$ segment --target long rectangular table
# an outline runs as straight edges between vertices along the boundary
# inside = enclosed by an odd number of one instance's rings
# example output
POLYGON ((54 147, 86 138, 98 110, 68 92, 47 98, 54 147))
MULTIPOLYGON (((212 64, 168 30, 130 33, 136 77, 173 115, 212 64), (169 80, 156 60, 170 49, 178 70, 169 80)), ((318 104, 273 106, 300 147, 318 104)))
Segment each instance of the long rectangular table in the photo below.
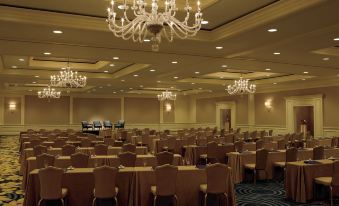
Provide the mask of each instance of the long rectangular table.
MULTIPOLYGON (((137 167, 133 168, 126 168, 120 169, 116 180, 117 187, 119 188, 118 199, 119 205, 130 206, 148 206, 152 201, 150 193, 151 186, 156 184, 154 170, 150 167, 137 167)), ((61 185, 69 190, 67 198, 69 205, 89 206, 92 204, 94 183, 93 168, 78 168, 64 173, 61 185)), ((194 166, 179 166, 176 182, 176 194, 178 198, 178 205, 183 206, 199 206, 199 185, 206 183, 206 173, 204 169, 199 169, 194 166)), ((40 188, 38 174, 38 170, 33 170, 29 175, 27 188, 24 203, 25 206, 30 206, 37 205, 39 200, 40 188)), ((230 172, 228 177, 224 180, 228 186, 227 189, 228 201, 227 206, 236 206, 234 187, 230 172)))

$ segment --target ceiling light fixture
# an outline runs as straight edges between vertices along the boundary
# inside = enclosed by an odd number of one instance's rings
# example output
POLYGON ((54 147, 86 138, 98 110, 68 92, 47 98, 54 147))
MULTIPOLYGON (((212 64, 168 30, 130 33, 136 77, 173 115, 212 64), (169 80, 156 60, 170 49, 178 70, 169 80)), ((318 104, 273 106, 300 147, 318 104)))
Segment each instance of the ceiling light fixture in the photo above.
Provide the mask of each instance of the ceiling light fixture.
POLYGON ((113 64, 108 65, 111 67, 112 67, 116 66, 113 64))
POLYGON ((324 56, 323 61, 329 61, 331 59, 329 57, 325 57, 324 56))
POLYGON ((25 61, 23 58, 19 58, 21 59, 17 59, 22 62, 25 61))
POLYGON ((120 58, 118 57, 113 57, 114 60, 118 60, 120 58))
POLYGON ((269 68, 264 69, 267 71, 268 71, 272 70, 269 68))
POLYGON ((254 84, 249 84, 249 79, 243 79, 241 76, 239 80, 235 80, 233 85, 228 85, 227 90, 230 95, 234 95, 239 94, 241 95, 249 93, 255 93, 256 89, 256 85, 254 84))
POLYGON ((39 76, 37 75, 34 77, 39 78, 39 76))
POLYGON ((135 77, 136 77, 140 76, 137 74, 132 75, 135 77))
POLYGON ((180 78, 176 76, 172 78, 177 79, 180 78))
POLYGON ((11 66, 11 68, 15 69, 19 67, 16 66, 11 66))
POLYGON ((148 39, 144 39, 143 41, 146 42, 150 42, 152 40, 148 39))
POLYGON ((56 34, 61 34, 64 33, 60 30, 54 30, 53 33, 56 34))
POLYGON ((164 91, 160 94, 157 95, 159 101, 161 101, 172 100, 172 101, 176 100, 176 94, 175 94, 170 91, 166 90, 167 91, 164 91))
POLYGON ((157 70, 154 69, 152 69, 148 71, 152 72, 155 72, 157 70))
POLYGON ((170 62, 173 64, 177 64, 179 62, 175 61, 170 62))
POLYGON ((277 29, 273 28, 266 30, 271 33, 279 31, 277 29))
POLYGON ((229 66, 226 65, 222 65, 222 68, 227 68, 229 66))
POLYGON ((85 76, 78 75, 77 71, 75 72, 72 71, 69 65, 69 61, 68 60, 67 66, 65 70, 62 71, 61 70, 59 75, 52 75, 50 78, 50 80, 51 86, 58 87, 77 88, 81 88, 86 86, 87 81, 87 77, 85 76))
POLYGON ((160 8, 157 0, 152 0, 150 11, 146 10, 147 1, 141 0, 134 0, 132 6, 128 6, 126 1, 116 7, 124 9, 121 16, 117 16, 118 11, 115 9, 116 0, 112 0, 109 7, 107 10, 108 15, 107 20, 110 29, 116 37, 126 40, 131 39, 135 42, 141 42, 150 35, 151 37, 153 51, 158 51, 162 36, 166 38, 169 42, 173 42, 173 37, 176 36, 181 39, 185 39, 196 35, 201 28, 202 16, 200 5, 200 0, 197 1, 196 11, 194 15, 195 19, 192 25, 189 25, 192 8, 187 1, 184 9, 186 12, 186 16, 182 22, 176 18, 178 8, 175 0, 168 0, 164 1, 164 9, 160 8), (134 13, 134 18, 127 18, 132 16, 134 13), (128 12, 130 8, 130 12, 128 12))
POLYGON ((195 74, 200 74, 200 72, 196 71, 195 74))
POLYGON ((104 73, 108 73, 110 71, 105 70, 104 73))
POLYGON ((307 74, 310 72, 305 71, 302 73, 307 74))
POLYGON ((273 54, 276 55, 280 55, 282 53, 278 52, 274 52, 273 54))
POLYGON ((223 47, 221 46, 216 46, 216 49, 219 50, 223 49, 223 47))
POLYGON ((47 55, 51 55, 51 53, 49 52, 45 52, 42 54, 47 55))
POLYGON ((339 41, 339 37, 335 38, 332 40, 336 41, 339 41))
POLYGON ((48 87, 43 89, 42 91, 38 91, 38 98, 45 98, 49 99, 54 98, 60 98, 61 96, 61 92, 59 91, 55 91, 55 89, 50 87, 49 85, 48 87))
POLYGON ((202 25, 206 25, 210 22, 205 20, 204 20, 202 21, 201 22, 202 25))

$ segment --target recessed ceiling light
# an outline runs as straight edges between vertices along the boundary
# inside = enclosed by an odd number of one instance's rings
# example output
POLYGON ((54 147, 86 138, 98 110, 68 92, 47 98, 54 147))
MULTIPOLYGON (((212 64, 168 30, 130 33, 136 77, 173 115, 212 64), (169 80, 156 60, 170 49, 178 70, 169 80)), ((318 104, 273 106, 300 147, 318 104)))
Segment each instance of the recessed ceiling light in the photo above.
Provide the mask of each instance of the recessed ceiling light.
POLYGON ((204 20, 200 23, 204 25, 205 25, 209 23, 209 21, 204 20))
POLYGON ((124 78, 123 80, 122 78, 121 82, 125 82, 124 78))
POLYGON ((269 68, 264 69, 267 71, 268 71, 272 70, 269 68))
POLYGON ((136 77, 140 76, 137 74, 132 75, 135 77, 136 77))
POLYGON ((47 55, 51 55, 51 53, 49 52, 45 52, 42 54, 47 55))
POLYGON ((225 77, 221 76, 219 78, 223 79, 225 77))
POLYGON ((101 86, 98 88, 102 89, 104 87, 101 86))
POLYGON ((196 71, 195 74, 200 74, 200 72, 196 71))
POLYGON ((172 78, 177 79, 180 78, 176 76, 172 78))
POLYGON ((104 73, 108 73, 110 71, 105 70, 104 73))
POLYGON ((307 79, 302 79, 300 80, 305 81, 307 79))
POLYGON ((117 94, 115 93, 117 92, 113 91, 114 94, 117 94))
POLYGON ((154 69, 152 69, 148 71, 152 72, 155 72, 157 70, 154 69))
POLYGON ((113 57, 114 60, 118 60, 120 58, 118 57, 113 57))
POLYGON ((216 49, 220 50, 224 48, 221 46, 216 46, 216 49))
POLYGON ((172 87, 169 88, 174 89, 173 85, 172 87))
POLYGON ((129 88, 131 90, 134 88, 129 88))
POLYGON ((39 76, 37 75, 34 77, 39 78, 39 76))
POLYGON ((143 85, 138 86, 141 88, 143 88, 143 85))
POLYGON ((276 55, 280 55, 282 53, 278 52, 274 52, 273 54, 276 55))
POLYGON ((108 65, 111 67, 112 67, 116 66, 113 64, 108 65))
POLYGON ((173 64, 177 64, 179 62, 175 61, 170 62, 173 64))
POLYGON ((29 90, 27 91, 32 92, 34 90, 29 90))
POLYGON ((328 57, 324 57, 323 60, 326 61, 330 60, 330 58, 328 57))
POLYGON ((160 79, 159 81, 158 79, 157 83, 161 83, 160 79))
POLYGON ((334 37, 334 41, 339 41, 339 37, 335 38, 334 37))
POLYGON ((274 83, 272 84, 276 84, 278 83, 274 83))
POLYGON ((64 33, 60 30, 54 30, 53 33, 56 34, 61 34, 64 33))
POLYGON ((24 62, 22 61, 26 61, 22 58, 21 58, 17 60, 24 62))
POLYGON ((31 83, 36 84, 35 80, 34 82, 31 83))
POLYGON ((148 39, 144 39, 143 41, 146 42, 150 42, 152 40, 148 39))
POLYGON ((229 66, 226 65, 222 65, 222 68, 227 68, 229 66))
POLYGON ((194 85, 196 83, 193 82, 190 84, 194 85))
POLYGON ((278 30, 274 28, 270 28, 272 29, 268 29, 267 31, 272 33, 273 32, 277 32, 278 30))
POLYGON ((310 72, 305 71, 302 73, 307 74, 310 72))
POLYGON ((11 66, 11 68, 15 69, 16 68, 18 67, 16 66, 11 66))

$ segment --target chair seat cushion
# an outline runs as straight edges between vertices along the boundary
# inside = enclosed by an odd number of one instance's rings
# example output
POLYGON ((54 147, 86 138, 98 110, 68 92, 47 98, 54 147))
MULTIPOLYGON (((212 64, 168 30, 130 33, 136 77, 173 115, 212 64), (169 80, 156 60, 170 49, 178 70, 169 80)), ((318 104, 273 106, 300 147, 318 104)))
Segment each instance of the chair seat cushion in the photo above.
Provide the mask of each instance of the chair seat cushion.
POLYGON ((62 198, 65 198, 68 192, 68 189, 66 188, 62 188, 62 198))
POLYGON ((207 184, 201 184, 200 187, 200 191, 204 193, 208 192, 207 191, 207 184))
POLYGON ((331 186, 332 178, 333 177, 318 177, 314 179, 315 183, 320 184, 327 186, 331 186))
POLYGON ((280 167, 284 168, 286 164, 285 162, 274 162, 274 166, 279 167, 280 167))
POLYGON ((256 164, 245 164, 244 167, 245 168, 247 169, 254 170, 256 166, 256 164))
POLYGON ((154 195, 156 195, 157 187, 155 186, 151 186, 151 193, 154 195))

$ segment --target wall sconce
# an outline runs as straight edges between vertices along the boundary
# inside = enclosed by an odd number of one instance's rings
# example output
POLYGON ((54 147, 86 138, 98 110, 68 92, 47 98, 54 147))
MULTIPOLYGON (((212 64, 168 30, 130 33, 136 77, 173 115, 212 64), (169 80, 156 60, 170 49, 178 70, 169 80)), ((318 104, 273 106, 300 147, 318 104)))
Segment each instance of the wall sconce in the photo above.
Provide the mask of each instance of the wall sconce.
POLYGON ((16 110, 16 103, 14 102, 10 102, 9 105, 9 109, 12 113, 13 112, 16 110))
POLYGON ((273 108, 272 103, 272 99, 267 99, 264 104, 266 109, 267 109, 267 110, 269 113, 272 109, 273 108))
POLYGON ((172 108, 172 105, 169 103, 165 103, 165 111, 167 112, 171 112, 172 108))

